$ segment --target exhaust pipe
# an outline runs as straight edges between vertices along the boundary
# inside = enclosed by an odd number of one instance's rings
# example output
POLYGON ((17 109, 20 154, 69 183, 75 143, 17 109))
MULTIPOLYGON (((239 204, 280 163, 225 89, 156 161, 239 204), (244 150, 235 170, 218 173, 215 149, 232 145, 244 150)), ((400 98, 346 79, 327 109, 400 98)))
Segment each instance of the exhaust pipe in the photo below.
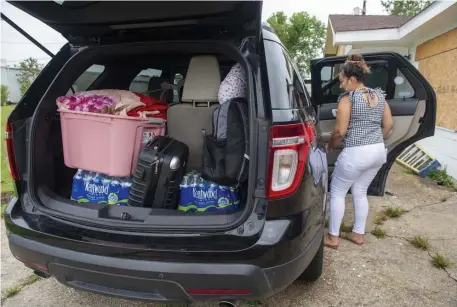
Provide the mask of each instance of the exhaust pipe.
POLYGON ((40 271, 35 270, 34 273, 36 275, 41 278, 46 279, 50 277, 51 277, 51 275, 40 271))
POLYGON ((218 302, 218 306, 221 307, 237 307, 237 302, 235 301, 226 300, 222 300, 218 302))

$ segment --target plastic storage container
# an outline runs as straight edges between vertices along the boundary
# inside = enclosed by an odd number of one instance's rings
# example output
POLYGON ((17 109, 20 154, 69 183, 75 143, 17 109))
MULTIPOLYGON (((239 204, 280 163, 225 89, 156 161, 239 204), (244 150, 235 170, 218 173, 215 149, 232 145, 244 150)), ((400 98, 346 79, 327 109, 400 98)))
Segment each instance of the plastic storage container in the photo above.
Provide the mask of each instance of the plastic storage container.
POLYGON ((71 168, 81 169, 89 171, 96 172, 118 177, 124 177, 131 176, 135 169, 138 156, 140 150, 153 136, 165 134, 165 121, 158 118, 140 118, 103 114, 63 110, 59 110, 61 121, 62 139, 65 165, 71 168))

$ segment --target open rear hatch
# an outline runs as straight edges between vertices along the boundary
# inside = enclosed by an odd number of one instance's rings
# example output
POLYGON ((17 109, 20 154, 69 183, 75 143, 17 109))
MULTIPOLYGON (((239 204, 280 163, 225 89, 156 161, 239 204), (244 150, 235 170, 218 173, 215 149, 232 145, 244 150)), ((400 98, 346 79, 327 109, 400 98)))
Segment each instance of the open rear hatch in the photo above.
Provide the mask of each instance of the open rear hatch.
POLYGON ((10 1, 11 4, 40 20, 59 32, 73 45, 84 45, 112 43, 117 42, 171 39, 216 39, 253 36, 260 37, 262 1, 199 1, 195 2, 175 1, 50 1, 43 2, 28 1, 10 1))
MULTIPOLYGON (((233 1, 215 2, 68 2, 63 1, 55 2, 14 1, 12 4, 49 25, 69 40, 70 44, 81 46, 90 46, 71 58, 57 76, 40 102, 32 123, 32 130, 36 127, 39 116, 55 111, 55 94, 64 82, 59 81, 63 70, 80 65, 76 61, 83 53, 95 55, 96 49, 111 53, 125 51, 125 45, 135 49, 138 44, 128 44, 132 42, 141 42, 151 50, 157 49, 159 44, 163 48, 169 41, 175 44, 204 44, 211 43, 212 48, 201 49, 200 53, 211 53, 212 49, 225 53, 229 49, 233 49, 231 54, 236 54, 240 61, 246 61, 237 49, 239 45, 237 39, 242 40, 247 37, 260 37, 262 1, 252 2, 233 1), (223 50, 219 45, 231 47, 223 50), (46 106, 40 111, 41 105, 46 106)), ((141 231, 167 230, 172 231, 228 231, 253 218, 259 222, 257 215, 251 213, 253 208, 261 205, 262 200, 251 197, 253 193, 248 194, 244 210, 225 216, 219 216, 175 214, 166 210, 157 210, 153 213, 150 208, 107 206, 100 204, 92 204, 86 207, 78 206, 72 201, 60 197, 46 187, 38 184, 34 178, 33 162, 29 164, 32 169, 29 182, 31 199, 40 204, 39 208, 41 212, 59 219, 95 227, 99 227, 118 230, 141 231)), ((46 136, 43 129, 36 129, 31 132, 30 141, 33 147, 36 139, 43 143, 46 136)), ((40 156, 33 150, 30 160, 35 161, 33 156, 40 156)), ((70 79, 69 75, 65 73, 65 78, 70 79)))

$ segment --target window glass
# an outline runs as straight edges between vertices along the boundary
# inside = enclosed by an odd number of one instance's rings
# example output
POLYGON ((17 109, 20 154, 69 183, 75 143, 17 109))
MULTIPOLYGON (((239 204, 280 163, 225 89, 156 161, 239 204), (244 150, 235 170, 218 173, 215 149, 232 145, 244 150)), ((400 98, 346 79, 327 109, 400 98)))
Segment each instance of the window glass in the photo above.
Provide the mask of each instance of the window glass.
POLYGON ((411 98, 415 96, 415 92, 412 86, 403 74, 398 68, 397 70, 397 74, 394 80, 395 85, 395 89, 394 98, 411 98))
POLYGON ((275 109, 285 109, 303 107, 310 106, 309 95, 306 95, 306 90, 294 64, 287 52, 281 45, 275 42, 265 41, 267 72, 269 84, 271 104, 271 107, 275 109))
MULTIPOLYGON (((336 103, 339 97, 344 91, 344 89, 340 88, 339 77, 339 73, 341 70, 343 63, 333 64, 335 65, 324 66, 321 71, 321 85, 323 96, 323 103, 336 103)), ((388 66, 386 61, 374 61, 372 62, 367 62, 370 68, 371 72, 367 76, 365 80, 365 86, 372 88, 380 88, 386 92, 388 81, 388 66)))
MULTIPOLYGON (((129 88, 130 91, 142 94, 147 95, 149 90, 149 83, 151 78, 154 77, 161 77, 163 71, 155 69, 149 68, 148 69, 142 70, 132 81, 129 88)), ((160 89, 160 85, 156 85, 158 91, 160 89)))
POLYGON ((103 72, 105 70, 105 66, 95 64, 91 66, 77 79, 67 93, 67 96, 73 94, 73 89, 75 93, 83 91, 86 91, 103 72))

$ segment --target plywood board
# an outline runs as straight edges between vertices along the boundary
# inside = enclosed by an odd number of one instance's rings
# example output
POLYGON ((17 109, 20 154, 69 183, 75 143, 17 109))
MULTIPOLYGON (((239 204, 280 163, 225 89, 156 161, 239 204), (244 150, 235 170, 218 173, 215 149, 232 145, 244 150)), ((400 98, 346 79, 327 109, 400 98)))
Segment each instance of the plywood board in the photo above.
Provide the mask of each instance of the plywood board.
POLYGON ((417 46, 415 60, 418 61, 453 49, 457 48, 457 28, 455 28, 422 44, 417 46))
POLYGON ((448 129, 457 130, 457 48, 426 58, 419 61, 419 70, 431 84, 436 92, 437 100, 437 125, 448 129))

